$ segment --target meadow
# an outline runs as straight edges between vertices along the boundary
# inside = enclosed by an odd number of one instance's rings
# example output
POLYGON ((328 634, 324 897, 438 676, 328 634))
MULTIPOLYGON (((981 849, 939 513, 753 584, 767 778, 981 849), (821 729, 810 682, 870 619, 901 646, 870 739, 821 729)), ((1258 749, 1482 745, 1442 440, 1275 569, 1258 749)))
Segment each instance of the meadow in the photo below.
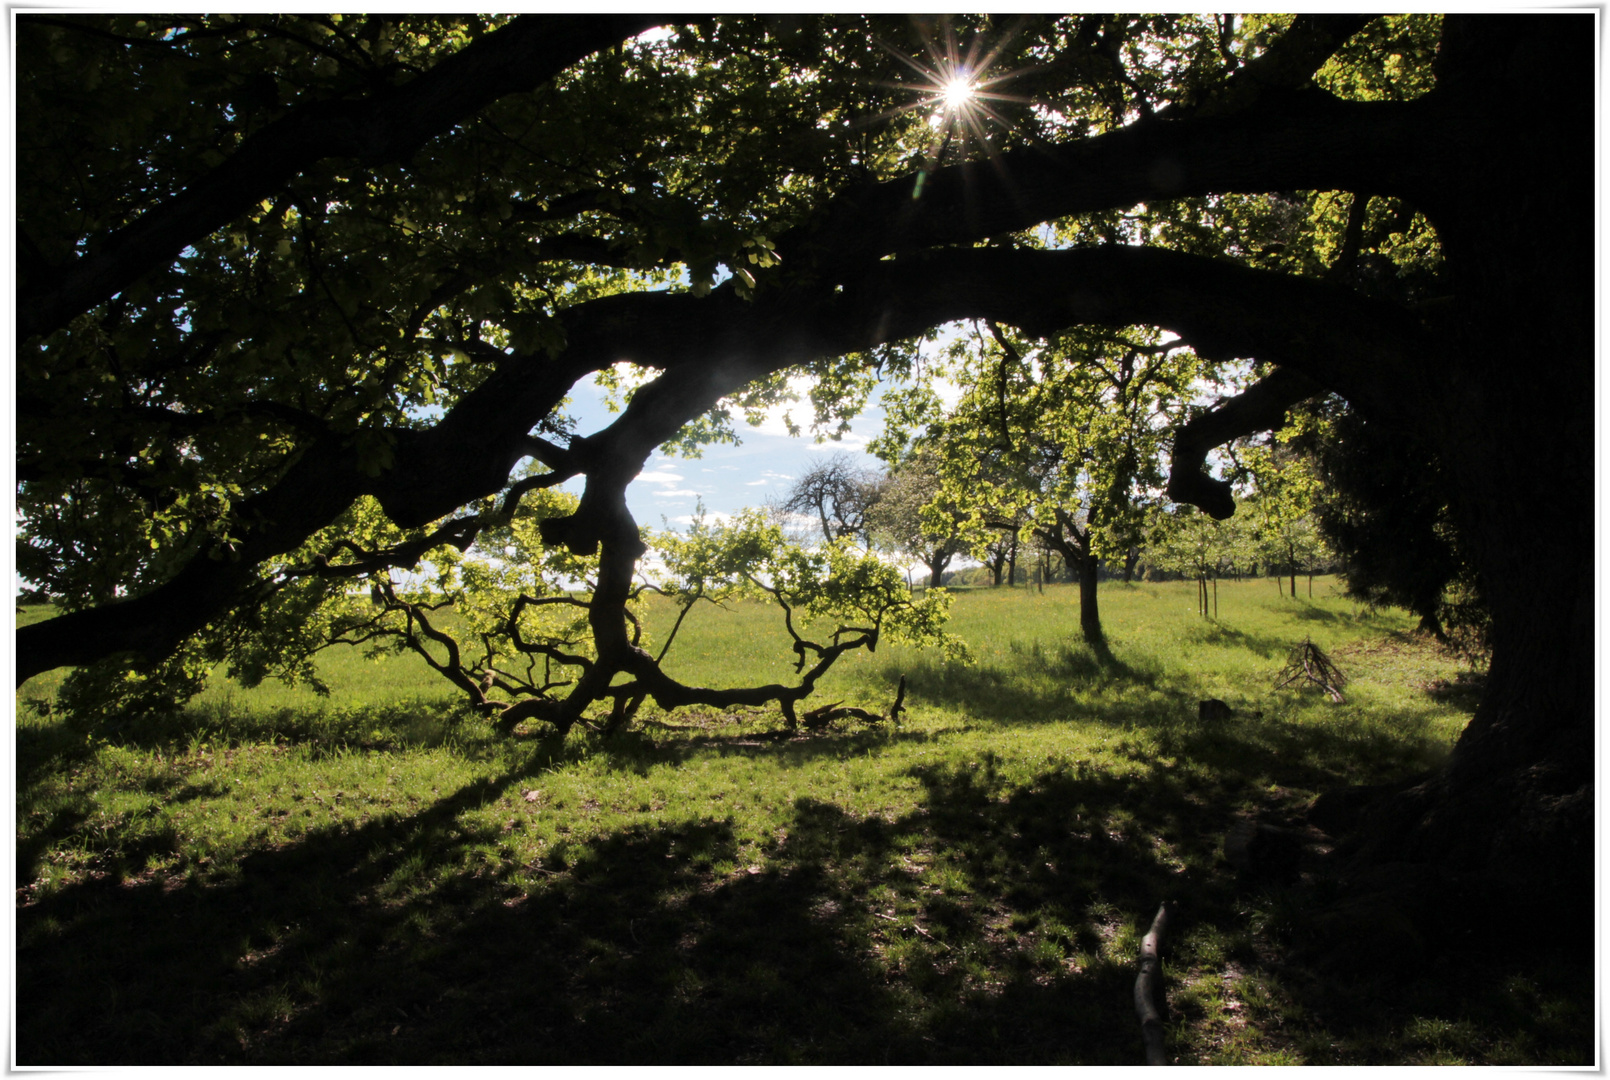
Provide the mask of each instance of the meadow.
MULTIPOLYGON (((1105 585, 1101 598, 1110 649, 1079 645, 1076 589, 958 591, 951 626, 973 652, 967 665, 892 646, 842 661, 813 699, 886 711, 902 674, 910 686, 901 723, 788 735, 775 711, 642 711, 632 729, 614 737, 528 725, 506 740, 457 706, 435 675, 408 657, 375 661, 345 647, 323 654, 330 698, 270 684, 248 691, 220 677, 183 713, 88 729, 50 707, 60 675, 40 676, 17 691, 16 1063, 27 1065, 154 1063, 1137 1063, 1144 1058, 1131 995, 1139 941, 1163 899, 1177 911, 1164 951, 1167 1055, 1180 1064, 1580 1064, 1592 1061, 1592 970, 1531 948, 1443 943, 1405 927, 1335 930, 1333 887, 1323 875, 1259 876, 1226 861, 1223 839, 1238 821, 1296 822, 1316 793, 1340 786, 1400 780, 1436 766, 1471 715, 1482 674, 1411 633, 1412 616, 1360 609, 1318 578, 1312 599, 1280 597, 1272 579, 1220 583, 1217 620, 1196 616, 1194 583, 1105 585), (1311 688, 1271 689, 1290 649, 1307 639, 1322 647, 1350 678, 1342 704, 1311 688), (1233 716, 1202 722, 1199 700, 1225 700, 1233 716)), ((676 677, 709 684, 759 683, 791 674, 784 634, 773 609, 747 604, 694 612, 666 663, 676 677)), ((658 607, 650 626, 663 634, 674 613, 658 607)))

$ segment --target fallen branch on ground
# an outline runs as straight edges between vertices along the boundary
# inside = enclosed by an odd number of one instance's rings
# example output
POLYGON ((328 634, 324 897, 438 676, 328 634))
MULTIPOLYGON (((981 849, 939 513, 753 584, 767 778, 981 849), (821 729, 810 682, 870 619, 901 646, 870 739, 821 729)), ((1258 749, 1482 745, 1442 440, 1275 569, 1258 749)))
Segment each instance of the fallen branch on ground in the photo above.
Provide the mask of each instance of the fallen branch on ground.
POLYGON ((800 714, 800 721, 806 729, 818 730, 835 721, 845 719, 856 719, 868 724, 879 724, 889 720, 897 723, 903 710, 903 703, 906 691, 906 676, 901 675, 896 697, 887 717, 863 708, 843 706, 841 702, 834 702, 800 714))
POLYGON ((1148 1065, 1164 1065, 1168 1063, 1164 1052, 1161 1014, 1156 1004, 1156 996, 1161 974, 1160 947, 1169 916, 1169 905, 1166 901, 1160 906, 1148 933, 1142 941, 1139 970, 1134 989, 1135 1005, 1141 1024, 1148 1065))
POLYGON ((1341 690, 1347 681, 1345 676, 1328 656, 1308 639, 1302 644, 1293 649, 1286 665, 1276 677, 1274 689, 1279 689, 1299 680, 1303 680, 1323 688, 1336 703, 1343 703, 1344 699, 1341 690))

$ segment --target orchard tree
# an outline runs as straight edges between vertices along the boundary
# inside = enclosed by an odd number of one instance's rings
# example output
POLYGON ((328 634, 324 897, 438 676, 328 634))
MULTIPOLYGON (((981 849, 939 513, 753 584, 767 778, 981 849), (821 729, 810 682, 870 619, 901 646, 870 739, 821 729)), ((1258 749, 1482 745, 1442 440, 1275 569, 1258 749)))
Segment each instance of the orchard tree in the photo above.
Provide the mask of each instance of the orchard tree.
POLYGON ((626 615, 644 542, 623 493, 657 446, 729 434, 729 418, 783 400, 794 376, 817 375, 819 420, 829 423, 863 396, 880 348, 956 320, 989 319, 1033 339, 1081 326, 1162 328, 1209 360, 1259 360, 1267 376, 1178 432, 1168 490, 1222 520, 1235 501, 1201 466, 1212 447, 1280 424, 1296 402, 1335 393, 1390 437, 1422 439, 1446 469, 1452 525, 1482 580, 1494 624, 1485 698, 1441 773, 1372 810, 1360 857, 1432 861, 1586 893, 1592 867, 1593 601, 1575 578, 1534 568, 1592 566, 1594 243, 1591 230, 1559 227, 1559 215, 1594 205, 1594 16, 1590 13, 1495 16, 708 17, 555 16, 80 15, 22 12, 15 21, 17 522, 29 583, 61 599, 63 614, 17 631, 18 678, 65 665, 153 670, 272 639, 344 589, 505 525, 524 496, 581 478, 575 510, 540 518, 540 543, 598 563, 585 613, 593 668, 554 698, 556 716, 576 718, 645 660, 626 615), (579 433, 563 411, 573 385, 624 360, 651 374, 607 427, 579 433), (367 498, 401 538, 353 552, 331 530, 367 498))
POLYGON ((929 571, 928 587, 937 588, 943 585, 943 575, 953 558, 968 549, 963 531, 964 517, 943 486, 937 473, 936 454, 924 447, 891 466, 889 473, 879 481, 867 514, 868 534, 873 543, 894 554, 921 562, 929 571))
POLYGON ((1217 581, 1223 575, 1255 558, 1255 541, 1243 516, 1217 521, 1188 504, 1165 511, 1154 512, 1148 554, 1151 564, 1162 570, 1175 572, 1196 581, 1196 614, 1205 619, 1217 619, 1217 581))
POLYGON ((1308 459, 1298 454, 1290 444, 1292 433, 1290 428, 1271 434, 1267 440, 1242 447, 1235 455, 1236 466, 1252 479, 1255 495, 1249 501, 1250 540, 1278 585, 1283 567, 1289 580, 1291 598, 1296 598, 1296 577, 1301 569, 1311 577, 1315 566, 1327 560, 1328 553, 1315 522, 1315 508, 1321 497, 1322 483, 1308 459))
POLYGON ((1009 588, 1016 585, 1018 556, 1021 544, 1021 533, 1025 523, 1020 517, 999 522, 973 543, 972 554, 991 570, 992 586, 999 587, 1005 582, 1009 588))
POLYGON ((984 549, 1000 531, 1024 527, 1065 562, 1079 583, 1081 634, 1088 644, 1103 642, 1097 588, 1102 560, 1126 555, 1141 542, 1147 511, 1164 484, 1162 455, 1203 366, 1182 342, 1162 343, 1154 330, 1073 329, 1043 341, 1024 340, 991 323, 987 337, 978 329, 954 343, 945 376, 967 389, 953 407, 942 410, 934 393, 922 386, 896 399, 883 445, 900 441, 906 428, 926 420, 917 439, 937 461, 945 502, 962 510, 975 549, 984 549))

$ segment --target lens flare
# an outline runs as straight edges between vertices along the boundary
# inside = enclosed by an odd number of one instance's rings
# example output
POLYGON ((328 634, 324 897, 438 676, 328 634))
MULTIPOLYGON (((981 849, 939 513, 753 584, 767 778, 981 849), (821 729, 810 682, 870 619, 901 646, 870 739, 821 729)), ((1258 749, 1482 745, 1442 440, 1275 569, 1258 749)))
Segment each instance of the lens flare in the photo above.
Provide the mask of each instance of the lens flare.
POLYGON ((946 109, 955 110, 965 107, 973 98, 977 90, 977 84, 967 77, 957 77, 950 80, 943 88, 943 101, 946 109))

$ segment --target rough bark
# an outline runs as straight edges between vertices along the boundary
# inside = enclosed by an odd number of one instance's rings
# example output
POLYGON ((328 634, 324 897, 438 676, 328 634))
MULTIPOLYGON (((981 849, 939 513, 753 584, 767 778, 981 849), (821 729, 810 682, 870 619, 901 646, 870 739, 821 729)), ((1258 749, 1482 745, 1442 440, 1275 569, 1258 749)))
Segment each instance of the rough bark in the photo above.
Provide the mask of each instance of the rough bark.
POLYGON ((1081 639, 1091 646, 1102 646, 1106 642, 1099 615, 1098 592, 1100 559, 1092 553, 1089 527, 1078 525, 1066 512, 1058 511, 1058 523, 1055 529, 1037 529, 1036 533, 1047 547, 1060 554, 1079 585, 1081 639))
POLYGON ((1421 397, 1420 423, 1451 472, 1462 535, 1474 553, 1493 618, 1492 662, 1483 699, 1443 771, 1405 793, 1384 797, 1369 814, 1357 840, 1360 859, 1409 859, 1482 872, 1535 899, 1591 898, 1593 865, 1593 615, 1591 595, 1576 575, 1539 573, 1537 567, 1572 567, 1585 574, 1593 564, 1593 393, 1593 242, 1586 230, 1547 227, 1538 214, 1592 206, 1592 38, 1589 19, 1448 19, 1441 64, 1441 85, 1459 102, 1468 170, 1449 170, 1446 185, 1425 203, 1444 238, 1456 286, 1443 348, 1401 380, 1402 393, 1421 397), (1526 358, 1549 357, 1546 376, 1526 358))
POLYGON ((1104 633, 1100 620, 1098 598, 1098 578, 1100 559, 1087 554, 1077 560, 1080 596, 1080 623, 1082 639, 1088 644, 1095 645, 1104 642, 1104 633))

